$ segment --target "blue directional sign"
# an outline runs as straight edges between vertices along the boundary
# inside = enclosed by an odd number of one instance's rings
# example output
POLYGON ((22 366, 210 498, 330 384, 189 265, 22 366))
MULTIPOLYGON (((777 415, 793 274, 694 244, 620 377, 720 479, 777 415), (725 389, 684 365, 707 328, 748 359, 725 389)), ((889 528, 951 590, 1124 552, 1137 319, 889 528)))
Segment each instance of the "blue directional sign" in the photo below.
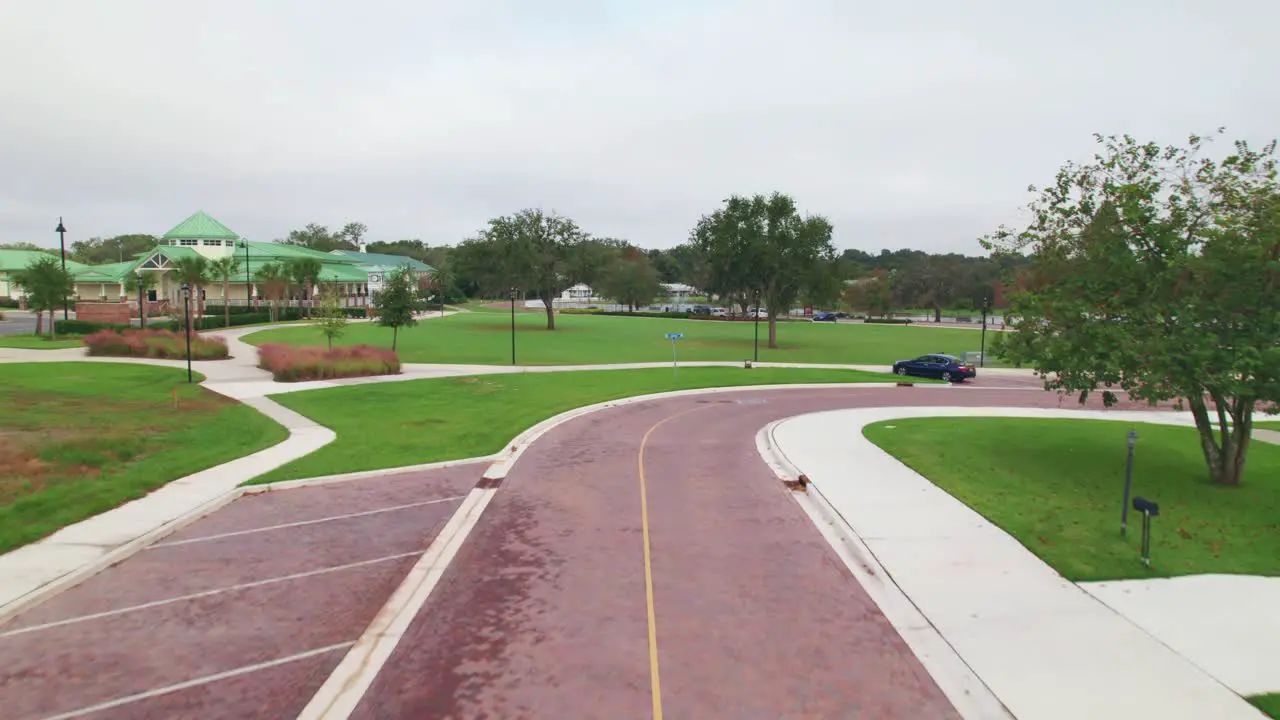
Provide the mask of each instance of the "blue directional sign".
POLYGON ((665 337, 671 340, 673 351, 673 378, 678 379, 678 362, 676 349, 678 340, 683 337, 683 333, 666 333, 665 337))
POLYGON ((679 339, 683 337, 683 333, 667 333, 666 338, 674 341, 679 339))

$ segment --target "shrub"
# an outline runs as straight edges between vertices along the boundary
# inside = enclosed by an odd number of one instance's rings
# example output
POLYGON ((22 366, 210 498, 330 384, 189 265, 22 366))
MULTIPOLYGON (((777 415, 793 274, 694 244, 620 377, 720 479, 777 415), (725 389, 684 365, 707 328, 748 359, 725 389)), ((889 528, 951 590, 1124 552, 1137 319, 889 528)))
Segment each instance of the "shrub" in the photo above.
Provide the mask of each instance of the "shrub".
POLYGON ((687 319, 691 317, 691 313, 687 312, 657 312, 639 311, 635 312, 621 311, 605 311, 593 309, 566 308, 557 311, 563 314, 584 314, 604 316, 633 317, 667 318, 676 319, 687 319))
POLYGON ((0 296, 0 308, 19 308, 19 301, 7 296, 0 296))
MULTIPOLYGON (((105 329, 93 333, 82 340, 91 356, 140 357, 163 359, 185 359, 187 355, 186 339, 181 333, 164 330, 148 330, 130 329, 121 330, 105 329)), ((226 342, 220 338, 207 338, 192 334, 190 351, 192 360, 219 360, 229 358, 226 342)))
POLYGON ((54 327, 56 335, 88 335, 101 330, 123 330, 132 327, 126 324, 93 322, 88 320, 55 320, 54 327))
POLYGON ((863 318, 862 322, 873 324, 902 324, 900 325, 912 324, 912 320, 908 318, 863 318))
POLYGON ((272 373, 276 381, 287 382, 381 375, 399 374, 401 365, 397 355, 391 350, 365 345, 341 347, 328 350, 321 347, 295 346, 273 343, 266 343, 259 347, 259 367, 272 373))

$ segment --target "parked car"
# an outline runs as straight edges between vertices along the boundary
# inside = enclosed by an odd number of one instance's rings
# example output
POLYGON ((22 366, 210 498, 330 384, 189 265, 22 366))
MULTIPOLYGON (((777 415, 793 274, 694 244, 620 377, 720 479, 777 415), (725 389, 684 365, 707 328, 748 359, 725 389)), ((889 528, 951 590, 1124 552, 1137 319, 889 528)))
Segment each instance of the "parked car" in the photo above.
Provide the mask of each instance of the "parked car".
POLYGON ((753 308, 747 313, 747 317, 752 318, 767 319, 768 315, 767 310, 762 308, 753 308))
POLYGON ((976 377, 976 369, 964 363, 954 356, 943 354, 929 354, 914 359, 895 362, 893 366, 893 373, 900 375, 909 375, 923 377, 938 378, 948 382, 962 382, 967 379, 976 377))
POLYGON ((693 305, 691 312, 692 314, 701 316, 706 315, 708 316, 712 314, 712 307, 705 305, 693 305))
POLYGON ((711 317, 728 317, 728 309, 721 307, 712 307, 710 313, 711 317))
POLYGON ((810 319, 814 322, 836 322, 838 318, 838 314, 831 312, 819 312, 810 319))

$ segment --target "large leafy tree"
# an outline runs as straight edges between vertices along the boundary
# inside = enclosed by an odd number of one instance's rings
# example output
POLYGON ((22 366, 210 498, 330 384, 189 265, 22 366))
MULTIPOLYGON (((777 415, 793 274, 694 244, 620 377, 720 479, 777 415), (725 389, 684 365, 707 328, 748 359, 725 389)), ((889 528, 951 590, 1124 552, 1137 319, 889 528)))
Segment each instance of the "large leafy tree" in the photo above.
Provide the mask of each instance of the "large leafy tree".
MULTIPOLYGON (((54 313, 56 309, 61 308, 68 297, 74 293, 74 280, 70 273, 62 269, 60 259, 51 255, 37 258, 22 269, 13 273, 12 281, 22 289, 27 298, 28 307, 36 312, 38 319, 42 319, 44 311, 49 313, 48 333, 52 338, 55 334, 54 313)), ((43 329, 38 327, 37 333, 43 329)))
POLYGON ((571 219, 537 209, 525 209, 513 215, 493 218, 479 238, 463 244, 458 250, 463 252, 469 269, 489 288, 504 295, 507 288, 518 288, 535 291, 544 303, 548 330, 555 330, 554 301, 564 289, 587 279, 586 274, 599 271, 593 260, 584 259, 584 253, 594 253, 595 248, 588 245, 586 235, 571 219))
MULTIPOLYGON (((200 289, 212 278, 210 260, 202 255, 193 255, 176 259, 172 263, 172 271, 177 281, 188 286, 192 297, 196 300, 195 316, 203 316, 204 303, 201 297, 200 289)), ((189 324, 186 331, 190 334, 191 328, 189 324)))
POLYGON ((287 260, 284 266, 285 273, 294 284, 301 289, 302 299, 306 301, 307 309, 307 317, 311 317, 312 300, 315 282, 323 270, 323 265, 319 260, 309 257, 300 257, 287 260))
POLYGON ((354 222, 346 224, 341 230, 333 232, 326 226, 315 223, 309 223, 303 229, 291 231, 286 239, 277 242, 287 244, 303 246, 324 252, 330 252, 334 250, 358 250, 368 227, 361 223, 354 222))
POLYGON ((256 267, 254 271, 254 281, 261 289, 261 293, 268 299, 271 321, 276 322, 279 318, 278 304, 283 298, 287 291, 289 283, 289 277, 283 265, 277 262, 268 262, 256 267))
POLYGON ((601 294, 633 310, 638 306, 647 305, 663 291, 658 274, 651 265, 649 257, 642 251, 636 248, 627 248, 601 275, 596 285, 601 294))
POLYGON ((769 348, 777 348, 777 316, 788 311, 811 285, 822 295, 830 295, 833 290, 821 265, 835 263, 835 250, 831 243, 832 225, 826 218, 819 216, 800 216, 793 199, 777 192, 771 195, 733 196, 727 200, 724 207, 702 218, 692 232, 691 239, 706 262, 706 289, 733 298, 758 298, 768 311, 769 348))
POLYGON ((72 242, 68 254, 71 259, 88 264, 105 264, 123 262, 138 254, 154 249, 158 243, 157 237, 147 234, 127 234, 106 238, 95 237, 87 240, 72 242))
POLYGON ((396 350, 398 339, 398 330, 402 327, 409 327, 415 325, 417 321, 415 315, 424 306, 418 292, 418 279, 416 274, 411 268, 406 266, 387 273, 383 288, 373 294, 372 303, 378 314, 378 325, 393 328, 393 337, 392 350, 396 350))
POLYGON ((1013 331, 1001 343, 1004 356, 1032 365, 1044 377, 1046 388, 1078 393, 1082 400, 1098 391, 1109 405, 1120 391, 1149 402, 1177 400, 1192 411, 1211 482, 1226 485, 1241 483, 1256 409, 1273 412, 1280 395, 1280 191, 1276 181, 1275 142, 1257 150, 1240 141, 1219 161, 1207 156, 1206 139, 1193 135, 1185 146, 1163 147, 1124 136, 1097 137, 1100 151, 1088 164, 1066 164, 1030 205, 1032 222, 1019 232, 1004 227, 982 242, 997 253, 1028 254, 1030 261, 1010 295, 1009 323, 1013 331))

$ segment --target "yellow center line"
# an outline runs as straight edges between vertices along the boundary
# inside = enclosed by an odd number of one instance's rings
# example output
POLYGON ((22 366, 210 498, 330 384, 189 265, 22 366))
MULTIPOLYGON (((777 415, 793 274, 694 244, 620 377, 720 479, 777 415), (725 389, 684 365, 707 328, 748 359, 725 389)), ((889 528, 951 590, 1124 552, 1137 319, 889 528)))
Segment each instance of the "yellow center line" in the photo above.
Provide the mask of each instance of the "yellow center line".
POLYGON ((649 438, 660 426, 675 418, 704 408, 692 408, 669 415, 651 426, 644 434, 639 446, 638 459, 644 569, 651 680, 651 688, 654 720, 662 720, 663 716, 661 694, 654 595, 654 586, 652 570, 644 456, 649 438))

